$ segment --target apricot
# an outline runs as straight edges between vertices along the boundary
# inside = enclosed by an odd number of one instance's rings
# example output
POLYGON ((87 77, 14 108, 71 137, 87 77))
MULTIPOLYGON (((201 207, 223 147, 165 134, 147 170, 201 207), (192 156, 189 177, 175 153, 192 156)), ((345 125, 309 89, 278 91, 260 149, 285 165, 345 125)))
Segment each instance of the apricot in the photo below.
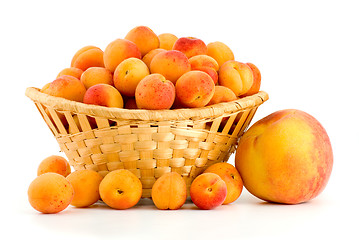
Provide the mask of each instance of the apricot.
POLYGON ((70 204, 76 207, 86 207, 90 206, 95 203, 100 199, 99 188, 100 183, 103 178, 98 172, 87 169, 82 170, 78 170, 69 174, 66 178, 71 184, 74 189, 74 196, 70 204))
POLYGON ((91 67, 104 67, 104 63, 103 58, 104 53, 100 48, 94 47, 96 48, 91 48, 82 52, 77 56, 75 55, 76 57, 73 63, 72 67, 78 68, 84 71, 88 68, 91 67))
POLYGON ((223 86, 217 85, 219 86, 215 86, 215 91, 213 96, 207 105, 211 105, 223 102, 228 102, 233 101, 237 99, 237 97, 231 89, 223 86))
POLYGON ((215 85, 211 77, 207 74, 201 71, 194 70, 196 71, 191 71, 186 73, 179 78, 176 83, 176 96, 181 105, 185 107, 202 107, 208 104, 214 94, 215 90, 215 85))
POLYGON ((114 84, 121 94, 132 97, 135 96, 135 91, 138 84, 143 78, 150 74, 147 66, 144 62, 137 58, 128 58, 121 62, 117 67, 114 73, 114 84))
POLYGON ((97 49, 101 50, 101 49, 95 46, 89 45, 87 46, 85 46, 78 50, 74 55, 71 61, 71 67, 73 67, 75 62, 79 56, 80 55, 86 51, 92 49, 97 49))
POLYGON ((46 91, 49 87, 51 83, 50 81, 49 83, 47 83, 41 88, 40 92, 45 93, 46 91))
POLYGON ((150 74, 141 80, 137 86, 135 94, 136 103, 138 108, 143 109, 157 110, 162 109, 170 109, 173 104, 175 97, 176 92, 174 84, 170 81, 165 79, 165 77, 160 74, 150 74))
POLYGON ((106 84, 98 84, 93 86, 88 89, 87 90, 84 96, 83 102, 87 104, 100 105, 98 106, 112 107, 123 108, 123 99, 119 91, 114 87, 110 85, 106 84))
POLYGON ((255 196, 265 201, 289 204, 295 204, 308 201, 318 196, 324 189, 329 179, 333 165, 333 153, 329 137, 320 122, 310 115, 302 111, 293 109, 287 109, 272 113, 253 124, 244 134, 240 139, 238 145, 235 158, 235 165, 241 175, 245 188, 255 196))
POLYGON ((52 173, 48 172, 41 175, 35 178, 31 183, 28 189, 28 199, 31 206, 36 210, 43 213, 57 213, 62 211, 68 207, 72 200, 74 195, 74 190, 70 183, 65 177, 61 175, 56 173, 52 173))
POLYGON ((213 173, 203 173, 195 178, 192 183, 190 187, 190 194, 192 202, 199 208, 206 210, 212 209, 219 206, 223 204, 227 194, 227 189, 226 184, 217 174, 213 173))
POLYGON ((142 61, 146 64, 149 69, 150 67, 150 65, 154 56, 161 52, 165 52, 166 51, 165 49, 157 48, 158 49, 154 49, 149 52, 144 56, 142 57, 142 61))
POLYGON ((226 61, 233 60, 235 59, 234 55, 231 49, 225 44, 221 42, 217 41, 215 42, 209 43, 207 46, 207 55, 210 56, 216 60, 220 68, 226 61))
POLYGON ((52 82, 50 84, 43 92, 53 96, 60 97, 70 100, 81 102, 83 101, 83 98, 86 91, 85 87, 80 80, 72 76, 67 75, 63 75, 56 79, 52 82))
POLYGON ((258 93, 260 89, 261 81, 261 75, 260 71, 254 64, 250 63, 246 63, 251 69, 253 73, 253 83, 249 90, 243 95, 242 95, 243 97, 252 95, 258 93))
POLYGON ((217 163, 210 166, 203 172, 206 173, 214 173, 221 177, 221 179, 225 182, 227 189, 227 195, 223 203, 224 204, 228 204, 233 202, 238 199, 242 192, 243 186, 243 182, 237 170, 234 166, 230 164, 225 162, 220 162, 222 163, 217 163))
POLYGON ((185 54, 179 51, 175 50, 168 50, 170 51, 161 52, 154 56, 154 57, 151 62, 150 67, 150 72, 153 73, 158 73, 162 75, 168 80, 175 84, 178 78, 182 76, 185 73, 190 71, 191 70, 191 66, 188 59, 185 54))
POLYGON ((207 53, 207 47, 205 43, 200 39, 192 37, 182 37, 178 39, 177 39, 173 46, 173 50, 177 50, 182 52, 188 57, 186 58, 190 58, 197 55, 206 55, 207 53))
POLYGON ((208 74, 212 79, 215 85, 218 83, 218 75, 217 71, 213 68, 209 67, 198 67, 194 69, 191 70, 196 70, 204 72, 208 74))
POLYGON ((90 87, 101 83, 106 84, 113 85, 113 77, 111 72, 105 68, 103 67, 91 67, 87 69, 86 69, 81 76, 80 80, 84 85, 86 89, 90 88, 90 87))
POLYGON ((58 73, 57 78, 64 75, 68 75, 78 78, 76 79, 80 79, 83 72, 84 71, 78 68, 72 67, 68 67, 70 68, 66 68, 59 72, 59 75, 58 73))
POLYGON ((110 207, 116 209, 127 209, 132 207, 136 205, 140 199, 142 194, 142 184, 140 180, 133 173, 128 170, 124 169, 119 169, 109 172, 103 179, 100 184, 99 189, 101 199, 110 207))
POLYGON ((108 44, 104 52, 103 58, 105 67, 112 72, 114 72, 117 66, 124 60, 132 57, 141 59, 141 53, 136 44, 128 40, 124 39, 117 39, 108 44))
POLYGON ((54 155, 52 155, 42 160, 38 167, 37 172, 37 176, 39 176, 45 173, 50 172, 57 173, 65 177, 71 173, 71 168, 68 161, 64 158, 60 156, 54 155))
POLYGON ((232 60, 229 60, 222 65, 219 70, 219 84, 226 87, 230 88, 236 95, 236 96, 240 96, 246 94, 252 86, 254 81, 254 77, 253 72, 247 64, 232 60))
POLYGON ((173 34, 169 33, 163 33, 159 35, 158 36, 158 37, 160 41, 160 48, 163 49, 168 50, 172 50, 174 43, 177 41, 178 37, 173 34))
POLYGON ((167 209, 175 210, 181 208, 185 202, 187 197, 186 182, 181 176, 181 175, 175 172, 169 172, 171 173, 166 173, 157 179, 152 188, 151 196, 154 203, 157 208, 162 210, 167 209))
POLYGON ((191 69, 193 70, 197 70, 198 68, 207 67, 212 68, 216 71, 220 70, 219 69, 219 66, 216 60, 213 58, 207 55, 197 55, 190 58, 189 57, 189 61, 191 65, 191 69))
POLYGON ((159 48, 160 44, 160 41, 158 37, 149 27, 145 26, 137 26, 129 31, 125 37, 127 40, 131 41, 136 44, 141 53, 142 56, 144 56, 149 52, 154 49, 159 48))

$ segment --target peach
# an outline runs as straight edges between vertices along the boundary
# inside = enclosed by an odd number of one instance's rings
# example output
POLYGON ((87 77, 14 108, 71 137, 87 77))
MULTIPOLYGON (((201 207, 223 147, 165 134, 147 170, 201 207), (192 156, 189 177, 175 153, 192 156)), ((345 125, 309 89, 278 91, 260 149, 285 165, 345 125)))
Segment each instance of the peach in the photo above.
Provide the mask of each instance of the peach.
POLYGON ((103 58, 105 67, 112 72, 114 72, 117 66, 124 60, 128 58, 133 57, 141 59, 141 53, 136 44, 128 40, 124 39, 117 39, 108 44, 104 52, 103 58))
POLYGON ((31 206, 36 210, 43 213, 57 213, 62 211, 68 207, 72 200, 74 195, 74 191, 69 181, 63 176, 59 174, 55 173, 45 173, 35 178, 31 183, 28 189, 28 199, 31 206))
POLYGON ((100 196, 103 201, 110 207, 116 209, 127 209, 132 207, 136 205, 140 199, 142 194, 142 184, 140 180, 133 173, 128 170, 124 169, 119 169, 111 172, 106 175, 101 182, 99 188, 100 196))
POLYGON ((207 74, 201 71, 194 70, 196 71, 191 71, 186 73, 180 77, 176 83, 176 96, 181 105, 185 107, 202 107, 208 104, 214 94, 215 90, 215 85, 211 77, 207 74))
POLYGON ((254 81, 254 77, 253 72, 250 67, 246 64, 233 60, 229 60, 222 65, 219 70, 219 85, 221 85, 229 88, 237 95, 235 96, 240 96, 246 94, 252 86, 254 81))
POLYGON ((126 109, 138 109, 135 98, 131 98, 127 99, 127 100, 124 107, 126 109))
POLYGON ((151 65, 152 60, 157 54, 161 52, 165 52, 166 51, 165 49, 157 48, 158 49, 154 49, 149 52, 144 56, 142 57, 142 61, 146 64, 149 69, 150 67, 150 63, 151 65))
POLYGON ((190 194, 192 202, 199 208, 206 210, 212 209, 219 206, 223 204, 227 194, 227 189, 226 184, 217 174, 213 173, 203 173, 195 178, 190 187, 190 194))
POLYGON ((147 65, 141 60, 137 58, 128 58, 121 62, 117 67, 114 73, 114 84, 121 94, 128 96, 135 96, 135 91, 138 84, 143 78, 150 74, 147 65))
POLYGON ((82 170, 78 170, 69 174, 66 178, 71 184, 74 190, 74 196, 70 204, 76 207, 86 207, 90 206, 95 203, 100 199, 99 190, 99 185, 103 178, 99 173, 93 170, 86 169, 82 170))
MULTIPOLYGON (((70 67, 73 67, 78 68, 84 71, 88 68, 91 67, 104 67, 104 63, 103 58, 104 52, 99 48, 95 47, 89 49, 82 52, 77 56, 76 57, 76 53, 74 57, 75 59, 72 66, 70 67)), ((81 50, 82 49, 78 50, 81 51, 81 50)))
POLYGON ((94 85, 102 83, 106 84, 113 85, 113 77, 111 72, 105 68, 101 67, 89 67, 91 68, 86 69, 81 76, 80 80, 84 85, 86 89, 87 89, 94 85))
POLYGON ((69 164, 67 160, 61 156, 53 155, 42 160, 38 167, 37 174, 37 176, 39 176, 45 173, 50 172, 57 173, 65 177, 71 173, 71 169, 69 164))
POLYGON ((190 71, 191 67, 188 59, 185 54, 179 51, 174 50, 170 50, 168 51, 162 52, 155 55, 151 62, 150 67, 150 72, 153 73, 157 73, 161 74, 168 80, 169 80, 175 84, 178 78, 184 74, 185 73, 190 71))
POLYGON ((295 204, 308 201, 319 195, 324 189, 329 179, 332 170, 333 162, 333 154, 330 140, 323 126, 312 116, 302 111, 293 109, 287 109, 275 112, 260 120, 253 124, 250 128, 242 137, 239 142, 235 159, 235 165, 241 175, 244 185, 249 192, 261 199, 266 201, 289 204, 295 204))
POLYGON ((206 173, 214 173, 221 177, 222 180, 226 183, 227 191, 227 195, 223 203, 224 204, 228 204, 233 202, 238 199, 242 192, 243 186, 243 182, 237 170, 234 166, 230 164, 225 162, 220 162, 222 163, 217 163, 210 166, 203 172, 206 173))
POLYGON ((100 105, 98 106, 112 107, 123 108, 123 99, 119 91, 114 87, 110 85, 106 84, 98 84, 89 88, 86 92, 84 96, 83 102, 87 104, 100 105))
POLYGON ((245 63, 252 69, 253 75, 253 83, 251 87, 243 96, 243 97, 252 95, 258 93, 260 89, 261 81, 261 74, 259 70, 254 64, 250 63, 245 63))
POLYGON ((174 43, 177 41, 178 37, 173 34, 169 33, 163 33, 159 35, 158 36, 158 37, 160 41, 160 48, 163 49, 168 50, 172 50, 174 43))
POLYGON ((231 60, 235 60, 234 54, 233 53, 231 49, 225 44, 221 42, 217 41, 215 42, 209 43, 207 46, 207 55, 210 56, 216 60, 219 66, 219 67, 225 63, 227 61, 231 60))
POLYGON ((206 55, 207 53, 207 47, 205 43, 200 39, 192 37, 182 37, 178 39, 177 39, 173 46, 173 50, 177 50, 182 52, 188 57, 186 58, 190 58, 197 55, 206 55))
POLYGON ((231 89, 223 86, 217 85, 219 86, 215 86, 215 91, 213 96, 207 105, 211 105, 223 102, 228 102, 233 101, 237 99, 237 97, 231 89))
POLYGON ((58 73, 57 78, 64 75, 68 75, 78 78, 76 79, 80 79, 83 72, 84 71, 78 68, 72 67, 68 67, 70 68, 66 68, 59 72, 59 75, 58 73))
POLYGON ((141 80, 138 85, 136 89, 135 96, 137 107, 141 109, 159 110, 160 109, 170 109, 173 104, 175 97, 175 88, 174 84, 170 81, 165 79, 165 77, 160 74, 150 74, 141 80))
POLYGON ((129 31, 125 37, 127 40, 131 41, 136 44, 141 53, 142 56, 144 56, 149 52, 154 49, 159 48, 160 44, 160 41, 158 37, 149 27, 145 26, 137 26, 129 31))
POLYGON ((171 173, 166 173, 157 179, 152 188, 151 196, 154 203, 157 208, 163 210, 168 209, 175 210, 181 208, 185 202, 187 197, 187 192, 186 183, 184 179, 183 179, 181 175, 175 172, 169 172, 171 173))
POLYGON ((72 76, 67 75, 63 75, 56 79, 52 82, 50 84, 43 92, 53 96, 60 97, 70 100, 81 102, 83 101, 83 98, 86 91, 85 87, 80 80, 72 76))
POLYGON ((189 57, 189 61, 191 65, 191 69, 194 70, 195 70, 202 67, 207 67, 212 68, 216 71, 220 70, 219 69, 219 66, 216 60, 213 58, 207 55, 197 55, 190 58, 189 57))

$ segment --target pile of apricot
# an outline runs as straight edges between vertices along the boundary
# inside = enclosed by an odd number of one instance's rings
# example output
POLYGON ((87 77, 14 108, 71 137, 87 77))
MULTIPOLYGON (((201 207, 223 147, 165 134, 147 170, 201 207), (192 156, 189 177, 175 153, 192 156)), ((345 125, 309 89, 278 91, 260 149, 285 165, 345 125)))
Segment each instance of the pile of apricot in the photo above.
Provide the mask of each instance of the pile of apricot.
POLYGON ((149 28, 145 26, 138 26, 129 31, 125 37, 116 39, 108 44, 104 50, 94 46, 85 46, 78 50, 72 58, 70 67, 61 70, 54 81, 48 83, 40 90, 45 93, 75 101, 102 106, 132 109, 158 109, 194 108, 207 106, 221 102, 233 101, 238 98, 258 93, 261 82, 261 73, 254 64, 236 61, 232 51, 226 44, 217 41, 206 44, 200 39, 192 37, 178 37, 170 33, 156 34, 149 28))
MULTIPOLYGON (((38 168, 37 177, 33 180, 28 189, 28 198, 32 207, 38 211, 44 213, 57 213, 63 211, 70 205, 80 208, 88 207, 96 203, 100 200, 109 207, 115 209, 127 209, 136 205, 142 197, 142 184, 139 178, 135 174, 128 170, 122 169, 112 171, 103 177, 97 172, 89 169, 79 170, 72 172, 68 162, 64 157, 54 155, 46 158, 41 162, 38 168)), ((190 197, 193 203, 200 209, 212 209, 221 205, 231 203, 238 199, 241 194, 243 187, 243 182, 236 168, 232 165, 228 163, 217 163, 206 169, 202 174, 195 178, 190 187, 190 197)), ((169 209, 174 210, 179 209, 185 204, 187 197, 187 189, 185 181, 181 175, 175 172, 170 172, 163 175, 157 179, 152 188, 151 198, 154 204, 157 208, 162 210, 169 209)))

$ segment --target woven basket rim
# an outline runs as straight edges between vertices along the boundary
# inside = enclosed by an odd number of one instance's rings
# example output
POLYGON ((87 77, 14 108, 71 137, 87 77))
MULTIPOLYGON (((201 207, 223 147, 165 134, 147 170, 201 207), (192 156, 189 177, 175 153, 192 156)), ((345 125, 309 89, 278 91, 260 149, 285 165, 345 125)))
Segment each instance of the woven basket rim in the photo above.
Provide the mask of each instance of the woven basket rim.
POLYGON ((92 116, 101 117, 109 119, 134 120, 149 121, 186 120, 194 120, 199 119, 214 118, 225 114, 229 114, 258 106, 270 98, 267 93, 263 91, 261 91, 256 94, 242 98, 229 102, 225 102, 199 108, 188 108, 165 110, 155 110, 133 109, 112 108, 94 105, 86 104, 79 102, 68 100, 60 97, 56 97, 40 92, 40 89, 33 87, 28 87, 26 90, 25 95, 35 102, 38 102, 46 106, 51 107, 60 111, 69 111, 92 116))

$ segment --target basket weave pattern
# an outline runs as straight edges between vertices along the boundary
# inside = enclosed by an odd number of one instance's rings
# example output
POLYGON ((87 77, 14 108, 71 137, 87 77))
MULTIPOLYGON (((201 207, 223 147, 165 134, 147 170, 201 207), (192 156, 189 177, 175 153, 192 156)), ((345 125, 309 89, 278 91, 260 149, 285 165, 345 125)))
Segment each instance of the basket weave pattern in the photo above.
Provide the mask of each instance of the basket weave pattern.
POLYGON ((157 179, 165 173, 173 171, 178 172, 185 179, 188 188, 195 177, 201 173, 209 166, 218 162, 225 162, 234 151, 239 138, 245 131, 259 106, 268 99, 268 95, 264 92, 228 103, 222 103, 198 109, 158 110, 133 110, 108 108, 75 102, 47 95, 34 88, 27 88, 26 95, 33 100, 42 116, 55 137, 60 147, 75 170, 86 169, 92 169, 104 176, 110 171, 118 169, 127 169, 134 173, 141 181, 143 186, 142 197, 151 197, 151 187, 157 179))

